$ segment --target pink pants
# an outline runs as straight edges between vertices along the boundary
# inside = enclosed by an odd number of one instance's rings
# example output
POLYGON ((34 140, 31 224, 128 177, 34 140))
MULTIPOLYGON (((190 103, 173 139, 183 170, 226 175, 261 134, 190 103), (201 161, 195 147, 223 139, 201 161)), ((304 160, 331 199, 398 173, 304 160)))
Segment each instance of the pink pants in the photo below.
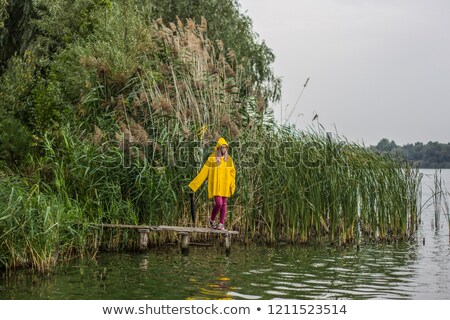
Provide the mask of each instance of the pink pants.
POLYGON ((228 198, 226 197, 218 196, 214 196, 215 204, 212 212, 211 219, 213 221, 214 221, 219 211, 220 211, 220 223, 223 224, 225 220, 227 212, 227 202, 228 198))

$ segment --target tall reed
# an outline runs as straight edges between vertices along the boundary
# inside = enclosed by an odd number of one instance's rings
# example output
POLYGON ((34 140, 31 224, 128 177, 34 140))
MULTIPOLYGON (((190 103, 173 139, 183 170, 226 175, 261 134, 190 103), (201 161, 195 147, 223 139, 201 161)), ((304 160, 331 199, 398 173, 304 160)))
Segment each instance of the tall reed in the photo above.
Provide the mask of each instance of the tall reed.
MULTIPOLYGON (((440 227, 440 217, 442 213, 446 219, 448 224, 448 230, 450 231, 450 219, 449 198, 450 194, 445 184, 442 179, 442 170, 435 170, 433 177, 434 184, 433 187, 433 193, 431 199, 433 200, 434 212, 434 222, 433 226, 437 231, 440 227)), ((449 233, 449 240, 450 238, 450 232, 449 233)))
POLYGON ((260 140, 265 142, 260 148, 270 148, 279 155, 278 161, 272 162, 262 153, 254 154, 254 161, 264 162, 255 166, 241 169, 243 187, 251 186, 251 189, 241 191, 246 195, 242 200, 252 202, 246 194, 250 194, 259 205, 259 214, 255 219, 261 222, 248 222, 261 228, 250 227, 245 229, 268 235, 265 240, 272 241, 278 240, 307 242, 310 238, 326 239, 343 243, 354 241, 360 231, 366 237, 383 240, 395 237, 401 238, 407 237, 414 232, 417 224, 417 213, 418 171, 407 164, 390 158, 374 154, 362 147, 348 142, 341 143, 338 138, 330 141, 322 133, 288 132, 285 127, 270 138, 260 140), (255 188, 262 193, 254 193, 255 188), (296 135, 295 139, 290 138, 292 134, 296 135))

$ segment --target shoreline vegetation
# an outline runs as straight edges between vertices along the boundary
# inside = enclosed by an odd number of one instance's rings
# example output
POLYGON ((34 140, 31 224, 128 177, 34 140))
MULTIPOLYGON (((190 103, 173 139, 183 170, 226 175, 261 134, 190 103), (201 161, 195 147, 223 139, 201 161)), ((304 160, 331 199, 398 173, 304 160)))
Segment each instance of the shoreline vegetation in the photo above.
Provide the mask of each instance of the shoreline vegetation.
MULTIPOLYGON (((1 40, 4 46, 16 20, 29 15, 27 22, 30 32, 21 34, 21 47, 6 59, 3 55, 0 83, 0 266, 9 269, 25 266, 41 272, 51 269, 56 263, 76 257, 93 256, 100 250, 136 250, 136 234, 129 232, 105 232, 89 227, 91 223, 170 225, 191 225, 187 185, 211 151, 218 136, 227 137, 237 170, 236 195, 230 200, 227 227, 240 232, 241 243, 310 243, 359 244, 366 241, 392 241, 414 237, 420 216, 420 175, 417 168, 407 161, 375 152, 338 136, 330 137, 321 129, 310 132, 276 124, 269 105, 278 99, 280 81, 269 71, 273 55, 251 30, 251 20, 240 13, 236 1, 217 0, 189 12, 176 1, 127 0, 23 1, 22 16, 10 17, 18 1, 9 0, 2 11, 1 40), (218 4, 228 20, 214 20, 218 4), (242 30, 233 37, 225 35, 228 30, 242 30)), ((204 185, 197 193, 198 225, 205 226, 211 207, 204 185)), ((150 233, 150 245, 162 245, 176 241, 174 233, 150 233)))
POLYGON ((450 143, 442 143, 430 141, 426 144, 419 142, 412 144, 408 144, 401 146, 397 145, 394 141, 390 141, 384 137, 376 146, 371 146, 370 148, 375 151, 384 154, 389 154, 395 157, 400 157, 406 161, 410 161, 420 168, 425 169, 450 169, 450 143))

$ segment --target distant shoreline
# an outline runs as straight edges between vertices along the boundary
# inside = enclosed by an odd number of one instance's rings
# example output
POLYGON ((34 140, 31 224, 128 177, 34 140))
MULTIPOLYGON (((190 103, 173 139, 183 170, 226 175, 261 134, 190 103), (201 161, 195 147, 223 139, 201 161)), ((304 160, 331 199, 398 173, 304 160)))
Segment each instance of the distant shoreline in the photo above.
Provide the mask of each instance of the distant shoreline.
POLYGON ((417 142, 413 144, 408 144, 401 146, 397 145, 394 141, 389 141, 388 139, 384 138, 375 146, 368 147, 371 149, 379 152, 383 154, 388 154, 395 157, 399 157, 408 161, 412 161, 419 169, 450 169, 450 143, 429 142, 425 144, 421 142, 417 142))

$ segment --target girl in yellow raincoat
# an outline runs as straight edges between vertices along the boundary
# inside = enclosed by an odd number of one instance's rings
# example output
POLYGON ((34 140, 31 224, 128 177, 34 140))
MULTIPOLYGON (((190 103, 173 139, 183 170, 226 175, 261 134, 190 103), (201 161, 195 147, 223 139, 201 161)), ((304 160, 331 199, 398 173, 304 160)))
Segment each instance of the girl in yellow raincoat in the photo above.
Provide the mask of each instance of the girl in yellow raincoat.
POLYGON ((220 138, 215 147, 214 152, 208 159, 198 174, 189 185, 189 186, 195 193, 205 180, 208 179, 208 198, 214 198, 215 202, 209 223, 211 228, 220 230, 224 230, 224 223, 227 212, 227 199, 235 193, 235 178, 236 172, 232 158, 228 153, 228 144, 224 138, 220 138), (216 217, 220 211, 220 215, 219 224, 217 225, 215 221, 216 217))

